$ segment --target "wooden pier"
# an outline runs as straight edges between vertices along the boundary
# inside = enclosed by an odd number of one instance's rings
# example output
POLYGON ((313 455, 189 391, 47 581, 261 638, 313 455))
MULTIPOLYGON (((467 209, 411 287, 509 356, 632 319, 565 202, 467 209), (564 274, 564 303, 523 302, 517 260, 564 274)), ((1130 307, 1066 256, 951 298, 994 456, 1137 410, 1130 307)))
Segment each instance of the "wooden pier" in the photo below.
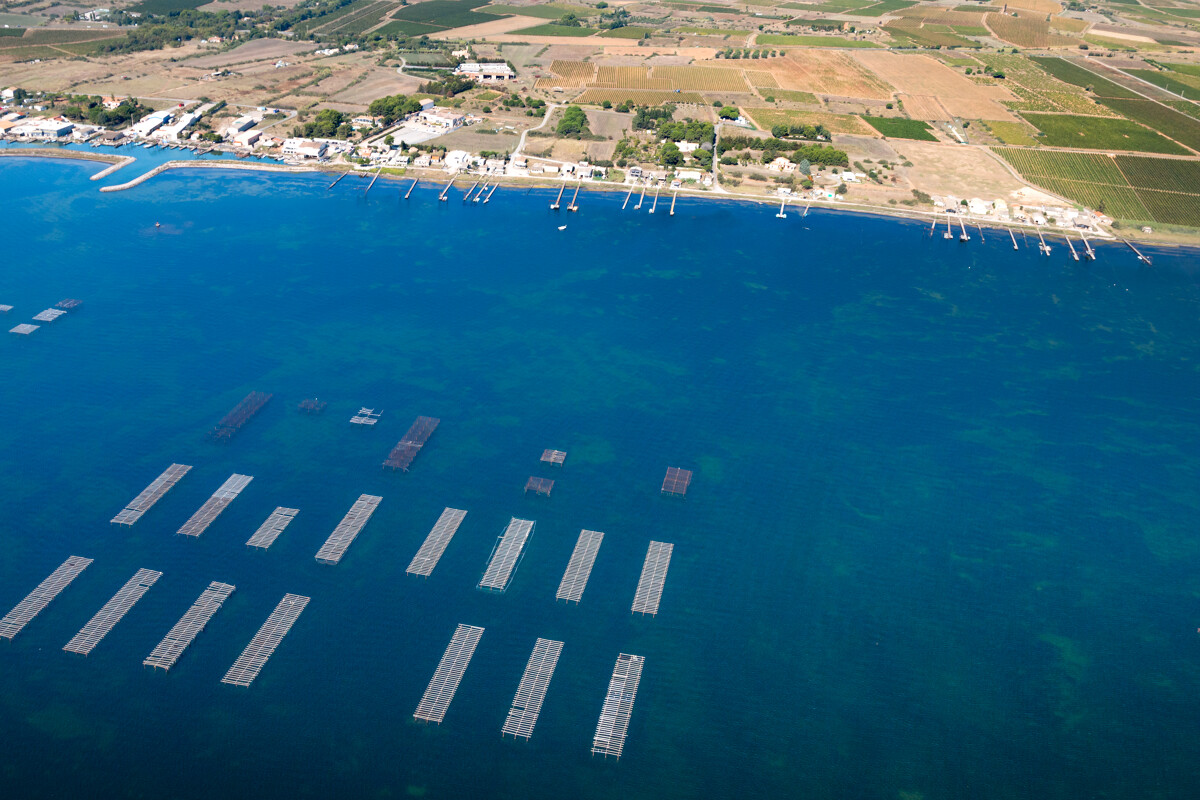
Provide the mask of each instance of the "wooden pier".
POLYGON ((374 426, 378 421, 381 416, 382 411, 377 412, 373 409, 362 407, 355 415, 350 418, 350 423, 365 426, 374 426))
POLYGON ((277 507, 247 541, 247 546, 259 548, 264 550, 269 548, 278 537, 294 519, 299 512, 297 508, 277 507))
POLYGON ((285 595, 258 631, 221 680, 225 684, 249 687, 310 601, 309 597, 289 593, 285 595))
POLYGON ((572 199, 570 203, 566 209, 570 212, 574 212, 578 211, 577 201, 577 197, 579 192, 581 183, 577 183, 573 195, 572 199))
POLYGON ((476 181, 468 190, 464 195, 462 203, 466 204, 470 198, 472 194, 479 185, 481 181, 476 181))
POLYGON ((351 172, 347 171, 339 175, 327 188, 331 189, 335 186, 345 177, 351 172))
POLYGON ((620 653, 616 662, 593 740, 592 753, 620 757, 622 753, 645 659, 641 656, 620 653))
POLYGON ((0 621, 0 638, 12 639, 74 580, 91 563, 93 559, 76 556, 70 556, 7 614, 0 621))
POLYGON ((414 179, 404 196, 405 200, 409 199, 410 195, 420 179, 414 179))
POLYGON ((509 734, 529 740, 534 730, 546 694, 563 647, 563 642, 538 638, 519 683, 513 702, 502 728, 502 735, 509 734))
POLYGON ((218 489, 191 517, 176 533, 193 537, 199 537, 252 480, 253 476, 243 475, 234 473, 218 489))
POLYGON ((1093 261, 1096 260, 1096 254, 1087 239, 1085 235, 1081 233, 1081 239, 1085 249, 1085 257, 1089 260, 1093 261))
POLYGON ((642 185, 642 190, 640 194, 639 200, 634 209, 635 211, 640 210, 642 206, 644 201, 646 188, 647 185, 644 181, 642 185))
POLYGON ((483 627, 459 624, 444 654, 413 715, 415 719, 430 722, 441 723, 473 655, 475 649, 484 631, 483 627))
POLYGON ((1149 266, 1153 266, 1149 257, 1142 254, 1130 241, 1122 239, 1122 240, 1135 254, 1139 260, 1144 262, 1149 266))
POLYGON ((489 190, 487 195, 483 201, 484 204, 488 204, 498 185, 493 184, 489 190))
POLYGON ((633 613, 657 615, 674 544, 652 541, 649 545, 631 609, 633 613))
POLYGON ((622 206, 622 210, 625 210, 633 191, 636 186, 635 184, 631 184, 628 192, 622 206))
POLYGON ((1049 257, 1051 250, 1050 246, 1046 243, 1042 234, 1040 230, 1038 230, 1039 242, 1039 250, 1043 255, 1049 257))
POLYGON ((544 463, 560 466, 564 465, 567 452, 550 449, 545 449, 540 459, 544 463))
POLYGON ((185 475, 193 468, 189 465, 173 464, 156 478, 112 519, 111 523, 132 526, 156 503, 185 475))
POLYGON ((163 574, 158 571, 143 568, 138 570, 64 647, 65 650, 87 656, 163 574))
POLYGON ((49 308, 40 312, 32 317, 34 321, 50 323, 67 314, 67 312, 59 309, 49 308))
POLYGON ((258 392, 251 392, 220 421, 211 433, 212 438, 221 441, 228 441, 272 398, 273 394, 258 392))
POLYGON ((649 211, 650 215, 651 214, 655 213, 659 196, 661 186, 656 186, 656 189, 651 209, 649 211))
POLYGON ((22 323, 10 329, 10 333, 25 335, 28 335, 37 330, 40 326, 27 323, 22 323))
POLYGON ((550 210, 556 211, 560 209, 561 203, 561 199, 563 194, 565 190, 565 183, 561 186, 557 197, 554 202, 550 206, 550 210))
POLYGON ((678 191, 674 191, 673 194, 670 207, 669 216, 673 216, 675 212, 675 206, 678 194, 678 191))
POLYGON ((451 178, 446 185, 439 196, 438 201, 446 201, 448 193, 453 185, 453 178, 451 178))
POLYGON ((784 219, 787 217, 786 208, 787 197, 786 196, 782 198, 780 207, 779 212, 775 215, 777 218, 784 219))
POLYGON ((531 476, 527 480, 524 491, 526 493, 533 491, 539 495, 550 496, 555 480, 531 476))
POLYGON ((579 603, 580 602, 604 536, 600 531, 582 530, 556 593, 556 600, 579 603))
POLYGON ((1067 243, 1070 250, 1071 255, 1074 261, 1079 262, 1079 256, 1074 247, 1068 235, 1064 237, 1067 243))
POLYGON ((692 476, 692 471, 674 467, 669 467, 666 472, 661 491, 662 494, 667 494, 675 496, 684 497, 689 487, 692 476))
POLYGON ((1015 234, 1013 232, 1011 228, 1007 229, 1010 234, 1010 237, 1012 241, 1014 251, 1018 250, 1019 248, 1018 244, 1015 238, 1015 234))
POLYGON ((383 168, 381 165, 377 170, 367 187, 364 191, 364 197, 368 194, 370 190, 378 179, 381 174, 383 168))
POLYGON ((318 563, 329 565, 337 565, 350 545, 366 525, 381 501, 383 497, 363 494, 354 503, 350 509, 314 557, 318 563))
POLYGON ((383 466, 394 470, 398 469, 407 471, 413 460, 423 447, 432 433, 440 423, 440 419, 419 415, 405 435, 389 454, 388 458, 383 462, 383 466))
POLYGON ((408 566, 407 574, 429 577, 468 511, 446 507, 408 566))
POLYGON ((233 585, 213 581, 201 594, 187 611, 143 662, 144 666, 160 667, 167 671, 173 666, 192 642, 235 589, 233 585))
POLYGON ((524 547, 534 528, 534 521, 512 518, 504 533, 494 548, 488 566, 477 588, 500 592, 505 591, 522 554, 524 547))

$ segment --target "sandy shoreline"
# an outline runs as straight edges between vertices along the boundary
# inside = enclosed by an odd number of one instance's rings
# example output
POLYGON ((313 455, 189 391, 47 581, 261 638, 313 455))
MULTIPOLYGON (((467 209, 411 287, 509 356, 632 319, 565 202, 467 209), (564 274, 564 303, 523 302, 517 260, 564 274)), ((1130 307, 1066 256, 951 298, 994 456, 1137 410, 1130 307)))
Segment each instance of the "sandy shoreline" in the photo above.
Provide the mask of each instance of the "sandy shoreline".
MULTIPOLYGON (((100 188, 101 192, 120 191, 133 188, 163 172, 175 169, 229 169, 247 171, 279 172, 292 174, 317 173, 351 173, 367 178, 374 177, 375 172, 334 165, 313 165, 297 166, 281 164, 224 160, 177 160, 162 164, 125 183, 100 188)), ((842 201, 813 200, 812 208, 928 222, 945 218, 944 212, 893 208, 842 201)), ((133 157, 112 154, 38 148, 0 150, 0 156, 73 159, 106 162, 119 162, 133 157)), ((783 201, 781 196, 720 193, 697 189, 678 189, 679 197, 747 202, 773 207, 783 201)), ((1001 234, 1009 230, 1040 231, 1054 240, 1064 237, 1073 231, 1026 223, 971 219, 971 227, 981 227, 1001 234)), ((563 185, 564 180, 533 177, 489 176, 489 181, 502 186, 525 186, 531 188, 552 188, 563 185)), ((1173 248, 1194 248, 1200 246, 1138 236, 1123 237, 1103 231, 1092 236, 1099 241, 1120 243, 1127 238, 1135 242, 1173 248)), ((450 179, 443 170, 410 168, 402 175, 383 172, 379 177, 384 180, 435 179, 439 183, 450 179)), ((586 191, 627 192, 630 184, 602 181, 593 181, 581 187, 586 191)), ((809 201, 790 200, 787 210, 789 214, 801 213, 800 205, 809 201)), ((455 182, 465 178, 473 182, 483 176, 455 176, 455 182)), ((103 172, 108 174, 126 164, 115 164, 103 172)))

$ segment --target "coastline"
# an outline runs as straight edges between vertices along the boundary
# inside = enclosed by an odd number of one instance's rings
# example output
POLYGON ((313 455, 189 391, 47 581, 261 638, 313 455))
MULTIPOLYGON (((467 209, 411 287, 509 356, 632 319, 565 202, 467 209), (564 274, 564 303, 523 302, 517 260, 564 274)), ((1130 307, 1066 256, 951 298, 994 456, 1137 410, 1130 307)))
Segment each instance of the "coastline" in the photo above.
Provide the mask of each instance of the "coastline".
MULTIPOLYGON (((173 160, 159 165, 124 183, 99 188, 104 193, 131 189, 166 171, 176 169, 227 169, 295 174, 314 173, 352 173, 367 177, 376 177, 372 172, 358 170, 352 166, 316 165, 295 165, 227 160, 173 160)), ((906 208, 902 209, 846 201, 797 201, 790 213, 794 213, 801 202, 810 204, 812 208, 928 222, 944 218, 944 212, 906 208)), ((107 162, 113 165, 92 176, 91 180, 100 179, 136 161, 136 157, 68 150, 50 150, 45 148, 7 149, 0 150, 0 156, 43 158, 63 158, 107 162)), ((677 191, 681 197, 726 200, 772 206, 782 201, 781 196, 753 195, 682 188, 677 191)), ((1041 232, 1053 239, 1066 237, 1071 231, 1015 221, 1003 222, 984 219, 971 219, 969 224, 999 233, 1014 230, 1041 232)), ((1093 234, 1096 240, 1119 244, 1131 241, 1158 247, 1200 249, 1200 243, 1188 243, 1138 235, 1122 236, 1106 231, 1093 234)), ((564 180, 528 176, 490 176, 491 180, 502 186, 525 186, 529 188, 551 188, 565 184, 564 180)), ((387 180, 402 181, 411 178, 437 178, 439 182, 450 179, 443 170, 410 168, 403 173, 381 172, 377 177, 387 180)), ((629 184, 606 181, 591 181, 580 186, 586 191, 620 192, 629 189, 629 184)), ((477 179, 483 176, 466 175, 477 179)))

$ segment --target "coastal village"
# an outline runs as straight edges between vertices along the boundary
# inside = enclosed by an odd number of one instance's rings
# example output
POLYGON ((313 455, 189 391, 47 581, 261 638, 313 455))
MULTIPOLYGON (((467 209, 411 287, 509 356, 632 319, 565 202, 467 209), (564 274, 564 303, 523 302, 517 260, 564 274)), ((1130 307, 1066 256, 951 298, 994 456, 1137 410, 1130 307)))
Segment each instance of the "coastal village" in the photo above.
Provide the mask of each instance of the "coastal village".
POLYGON ((1190 241, 1193 199, 1200 200, 1200 108, 1188 96, 1200 33, 1187 18, 1141 33, 1126 9, 1026 0, 1001 9, 947 2, 835 2, 693 7, 654 3, 454 2, 459 14, 429 1, 405 5, 304 0, 299 6, 241 16, 240 25, 190 37, 163 51, 106 55, 91 51, 146 24, 141 7, 91 9, 21 31, 18 48, 0 37, 0 141, 122 149, 165 148, 250 163, 363 174, 374 178, 478 176, 492 182, 519 181, 728 197, 777 204, 779 216, 812 203, 926 218, 952 217, 1112 236, 1190 241), (81 38, 79 62, 54 62, 55 50, 38 43, 59 29, 81 38), (1119 177, 1094 183, 1090 176, 1116 169, 1119 177), (1181 178, 1165 182, 1160 172, 1181 169, 1181 178), (109 122, 93 112, 101 105, 116 118, 109 122))

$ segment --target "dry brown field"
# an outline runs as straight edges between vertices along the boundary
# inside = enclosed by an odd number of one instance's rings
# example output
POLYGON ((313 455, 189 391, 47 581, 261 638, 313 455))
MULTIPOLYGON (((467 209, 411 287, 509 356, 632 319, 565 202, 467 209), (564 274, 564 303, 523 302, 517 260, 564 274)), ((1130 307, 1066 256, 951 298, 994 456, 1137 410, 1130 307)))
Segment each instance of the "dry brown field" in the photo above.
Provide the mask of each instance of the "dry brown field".
POLYGON ((795 109, 761 108, 745 108, 741 110, 760 128, 767 130, 778 124, 798 125, 803 124, 813 125, 821 124, 833 134, 851 134, 878 138, 880 134, 856 116, 795 109))
POLYGON ((902 93, 897 96, 899 100, 903 102, 904 111, 914 119, 930 121, 949 121, 953 117, 935 95, 911 95, 902 93))
POLYGON ((1009 120, 1013 116, 1000 102, 1016 100, 1005 87, 978 85, 936 60, 924 55, 904 55, 883 51, 864 51, 853 54, 860 63, 887 79, 899 92, 916 96, 931 96, 939 98, 947 111, 955 116, 973 119, 990 119, 1009 120))
POLYGON ((985 16, 986 25, 998 39, 1022 47, 1041 47, 1070 46, 1078 44, 1080 40, 1051 33, 1050 24, 1043 16, 1029 12, 1022 12, 1020 16, 1015 18, 1007 15, 992 13, 985 16))
POLYGON ((703 66, 655 66, 652 73, 654 80, 667 81, 667 88, 709 92, 750 92, 744 77, 739 72, 703 66))
POLYGON ((895 14, 899 16, 920 19, 927 23, 957 26, 983 26, 984 12, 971 12, 957 11, 925 6, 915 6, 899 10, 895 14))
POLYGON ((512 31, 536 26, 550 21, 542 18, 519 16, 513 16, 498 19, 487 22, 447 30, 437 34, 438 39, 486 39, 492 36, 506 34, 512 31))
POLYGON ((589 83, 594 82, 596 74, 596 65, 586 62, 562 60, 554 60, 550 66, 550 70, 555 73, 558 77, 554 84, 566 88, 581 88, 589 83))
POLYGON ((757 88, 781 88, 773 73, 769 72, 747 70, 745 73, 746 77, 751 85, 757 88))
POLYGON ((574 102, 600 105, 606 100, 616 105, 629 100, 637 105, 657 106, 668 103, 675 104, 703 104, 706 100, 700 95, 693 92, 681 92, 646 90, 608 88, 588 88, 577 97, 574 102))
POLYGON ((1024 9, 1042 14, 1059 14, 1063 10, 1061 5, 1053 0, 1015 0, 1017 1, 1008 3, 1009 6, 1018 9, 1024 9))
POLYGON ((276 60, 299 53, 310 52, 318 48, 313 42, 295 42, 277 39, 255 39, 230 50, 190 59, 186 62, 188 66, 210 69, 227 68, 237 64, 242 64, 260 60, 276 60))
POLYGON ((775 77, 780 88, 845 97, 861 97, 875 99, 891 99, 892 90, 872 72, 843 51, 813 49, 809 50, 792 50, 784 57, 759 60, 754 66, 770 71, 775 77))
MULTIPOLYGON (((896 150, 915 165, 907 170, 907 177, 915 188, 931 194, 962 196, 967 193, 990 200, 1001 198, 1011 203, 1014 199, 1022 203, 1034 202, 1033 195, 1040 194, 1031 190, 985 149, 951 144, 911 141, 892 142, 896 150)), ((1053 198, 1046 197, 1046 202, 1051 202, 1053 198)))
POLYGON ((377 98, 398 94, 409 94, 415 92, 423 81, 413 76, 398 74, 394 68, 386 67, 372 67, 367 77, 360 82, 331 97, 332 100, 365 107, 377 98))

